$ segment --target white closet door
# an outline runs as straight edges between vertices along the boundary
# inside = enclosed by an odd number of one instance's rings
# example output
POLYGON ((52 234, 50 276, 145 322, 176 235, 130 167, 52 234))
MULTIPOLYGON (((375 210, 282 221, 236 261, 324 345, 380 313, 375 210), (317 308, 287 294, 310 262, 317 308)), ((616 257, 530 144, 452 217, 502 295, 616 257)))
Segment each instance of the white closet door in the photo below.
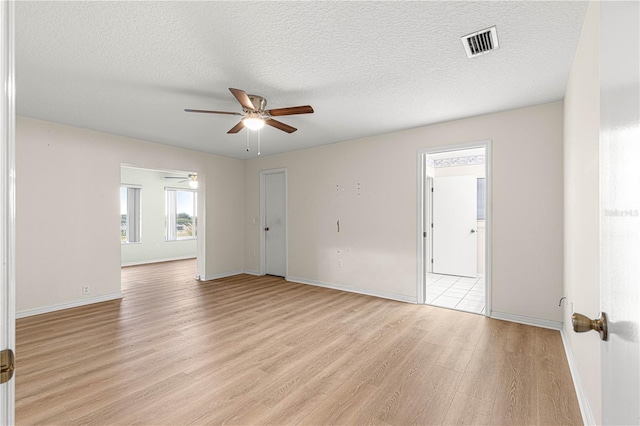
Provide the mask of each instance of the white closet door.
POLYGON ((265 256, 266 274, 285 277, 286 275, 286 224, 285 219, 286 215, 285 172, 265 174, 265 256))

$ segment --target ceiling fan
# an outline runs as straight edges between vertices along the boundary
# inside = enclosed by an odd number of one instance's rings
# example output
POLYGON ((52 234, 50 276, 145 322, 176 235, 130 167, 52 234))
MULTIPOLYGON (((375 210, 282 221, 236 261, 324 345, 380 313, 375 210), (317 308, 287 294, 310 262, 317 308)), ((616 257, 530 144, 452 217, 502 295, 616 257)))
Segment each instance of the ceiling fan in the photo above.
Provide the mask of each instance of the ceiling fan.
POLYGON ((186 176, 165 176, 165 179, 182 179, 177 183, 183 183, 188 181, 189 182, 189 186, 194 189, 198 187, 197 174, 194 174, 190 173, 186 176))
POLYGON ((229 134, 237 133, 245 127, 247 127, 252 130, 257 130, 263 127, 265 124, 288 133, 294 133, 297 129, 293 127, 274 119, 275 116, 281 116, 314 113, 313 109, 310 105, 281 108, 266 110, 267 101, 264 97, 256 95, 249 95, 241 89, 228 88, 238 101, 242 107, 242 112, 235 112, 204 110, 185 109, 185 112, 190 112, 234 115, 243 116, 240 122, 227 132, 229 134))

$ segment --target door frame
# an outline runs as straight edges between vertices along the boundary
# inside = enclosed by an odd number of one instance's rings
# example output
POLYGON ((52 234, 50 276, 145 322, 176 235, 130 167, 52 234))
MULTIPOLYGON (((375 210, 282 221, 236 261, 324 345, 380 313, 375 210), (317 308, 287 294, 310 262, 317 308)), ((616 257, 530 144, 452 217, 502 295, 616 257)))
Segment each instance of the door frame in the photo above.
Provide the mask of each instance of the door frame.
POLYGON ((260 171, 260 226, 259 230, 260 234, 260 275, 266 275, 266 241, 264 229, 266 225, 266 176, 272 174, 277 174, 282 173, 284 176, 284 192, 285 206, 284 217, 285 260, 285 281, 288 276, 288 219, 287 215, 288 209, 288 191, 287 168, 277 168, 260 171))
MULTIPOLYGON (((424 204, 424 210, 422 223, 423 227, 422 233, 424 241, 424 259, 425 273, 433 273, 433 264, 426 259, 433 259, 433 238, 424 236, 424 232, 431 229, 430 224, 433 223, 433 198, 434 176, 427 175, 425 168, 424 175, 424 186, 423 190, 424 204)), ((426 163, 426 154, 423 159, 426 163)))
MULTIPOLYGON (((0 349, 10 349, 15 351, 15 82, 14 1, 2 1, 0 5, 0 48, 1 52, 0 69, 2 84, 2 97, 0 103, 0 246, 0 349)), ((0 424, 15 424, 15 375, 9 382, 0 385, 0 424)))
POLYGON ((417 213, 416 217, 417 231, 416 236, 417 258, 417 272, 416 295, 418 304, 426 304, 426 273, 431 271, 430 264, 427 260, 427 256, 431 254, 430 239, 430 231, 428 227, 426 218, 432 214, 431 197, 427 192, 427 183, 426 168, 428 155, 445 152, 477 148, 485 148, 485 257, 485 316, 491 317, 492 248, 492 140, 481 140, 473 142, 421 148, 417 150, 417 213))

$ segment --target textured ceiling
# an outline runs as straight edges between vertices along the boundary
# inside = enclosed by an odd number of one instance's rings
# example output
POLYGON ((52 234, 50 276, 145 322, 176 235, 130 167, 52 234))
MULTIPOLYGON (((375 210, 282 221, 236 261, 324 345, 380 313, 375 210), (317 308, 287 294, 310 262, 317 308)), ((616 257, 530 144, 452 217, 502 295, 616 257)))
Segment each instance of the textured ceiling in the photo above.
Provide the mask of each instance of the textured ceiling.
MULTIPOLYGON (((256 152, 245 153, 246 129, 235 135, 225 134, 239 119, 234 116, 184 113, 183 108, 241 111, 228 89, 233 87, 266 97, 271 108, 311 104, 315 114, 284 117, 280 120, 300 129, 291 135, 269 127, 261 131, 262 155, 316 146, 502 110, 528 106, 562 99, 587 6, 585 2, 128 2, 45 2, 16 3, 16 69, 18 114, 238 158, 254 157, 256 152), (459 37, 496 24, 501 49, 473 59, 467 59, 459 37)), ((251 133, 251 145, 255 146, 256 134, 251 133)))

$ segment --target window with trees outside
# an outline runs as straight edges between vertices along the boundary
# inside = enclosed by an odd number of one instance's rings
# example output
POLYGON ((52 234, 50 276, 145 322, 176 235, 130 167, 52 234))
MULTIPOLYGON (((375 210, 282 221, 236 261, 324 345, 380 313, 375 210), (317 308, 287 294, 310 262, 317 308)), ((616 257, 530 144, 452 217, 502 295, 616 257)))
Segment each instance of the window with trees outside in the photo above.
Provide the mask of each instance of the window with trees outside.
POLYGON ((187 189, 174 189, 166 188, 166 241, 172 241, 196 238, 196 191, 187 189))
POLYGON ((141 187, 125 186, 121 186, 120 196, 121 200, 121 244, 132 243, 137 243, 141 242, 141 187))

